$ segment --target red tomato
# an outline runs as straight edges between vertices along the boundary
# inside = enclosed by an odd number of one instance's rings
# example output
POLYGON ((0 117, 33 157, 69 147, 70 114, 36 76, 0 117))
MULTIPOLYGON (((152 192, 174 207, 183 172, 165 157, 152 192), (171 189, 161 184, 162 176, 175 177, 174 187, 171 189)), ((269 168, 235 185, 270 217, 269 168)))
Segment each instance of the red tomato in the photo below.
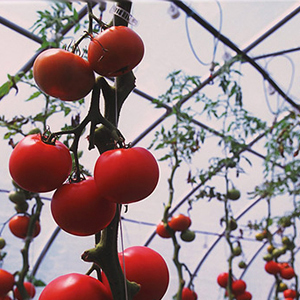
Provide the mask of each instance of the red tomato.
POLYGON ((62 100, 71 101, 82 99, 84 97, 90 92, 94 85, 95 81, 94 73, 88 61, 77 55, 68 51, 61 49, 48 49, 39 54, 34 63, 33 68, 33 75, 36 83, 42 91, 51 96, 62 100))
POLYGON ((240 295, 244 293, 246 289, 246 285, 245 281, 244 281, 240 279, 236 280, 232 283, 232 291, 235 296, 240 295))
POLYGON ((191 224, 191 220, 189 217, 182 214, 178 214, 180 215, 175 216, 174 215, 168 223, 168 225, 175 231, 183 231, 187 230, 190 226, 191 224))
MULTIPOLYGON (((24 282, 24 287, 26 290, 30 298, 30 299, 34 298, 35 294, 36 294, 36 290, 34 285, 30 282, 24 282)), ((16 287, 14 290, 14 294, 16 299, 21 300, 23 299, 20 292, 18 288, 16 287)))
POLYGON ((7 295, 3 296, 0 296, 0 300, 12 300, 12 298, 7 295))
MULTIPOLYGON (((19 238, 24 239, 27 237, 28 230, 30 221, 30 217, 27 215, 16 215, 10 219, 8 224, 9 228, 13 235, 14 235, 19 238)), ((35 237, 39 234, 41 229, 39 221, 36 221, 35 227, 33 231, 33 237, 35 237)))
POLYGON ((1 297, 6 295, 7 293, 13 289, 14 283, 15 282, 14 277, 11 273, 3 269, 0 269, 0 295, 1 297))
POLYGON ((197 300, 198 298, 197 294, 195 293, 196 292, 187 287, 184 287, 182 290, 182 300, 197 300))
POLYGON ((294 269, 291 267, 284 267, 280 269, 280 276, 284 279, 288 279, 286 280, 292 279, 295 275, 294 269))
POLYGON ((170 238, 171 236, 167 229, 166 228, 163 221, 162 221, 157 225, 156 229, 156 233, 161 237, 164 238, 170 238))
POLYGON ((297 292, 293 289, 286 289, 283 293, 283 294, 285 298, 289 298, 293 299, 297 297, 297 292))
MULTIPOLYGON (((128 248, 123 252, 119 254, 119 261, 123 270, 123 262, 125 263, 126 277, 129 281, 137 282, 141 287, 138 293, 133 298, 133 300, 160 300, 164 296, 169 284, 169 273, 167 265, 161 255, 155 251, 145 246, 135 246, 128 248)), ((109 284, 104 273, 103 275, 103 282, 110 292, 109 284)))
POLYGON ((280 267, 278 263, 276 262, 271 260, 271 261, 266 262, 264 267, 266 272, 270 274, 273 274, 274 275, 279 273, 280 271, 280 267))
POLYGON ((97 185, 102 196, 113 202, 126 204, 142 200, 151 194, 157 185, 159 177, 159 168, 156 160, 152 154, 146 149, 139 147, 135 147, 133 148, 124 148, 106 151, 97 159, 94 170, 94 177, 97 185))
POLYGON ((87 179, 76 183, 67 183, 59 187, 55 192, 52 198, 51 205, 51 211, 54 219, 59 226, 65 231, 73 235, 82 236, 92 235, 107 227, 114 217, 116 210, 116 204, 107 200, 100 195, 93 177, 88 177, 87 179))
POLYGON ((24 189, 29 191, 38 193, 43 192, 48 192, 53 190, 60 186, 68 177, 72 169, 72 159, 68 148, 62 143, 57 140, 54 145, 43 142, 40 133, 27 136, 20 141, 12 151, 9 162, 9 170, 12 177, 17 184, 24 189))
POLYGON ((220 287, 226 288, 228 283, 229 275, 227 272, 222 272, 224 273, 219 274, 217 278, 217 283, 218 283, 220 287))
POLYGON ((245 292, 241 294, 236 296, 236 300, 251 300, 252 298, 252 294, 250 292, 246 291, 245 292))
POLYGON ((115 77, 126 73, 130 71, 139 64, 143 57, 144 53, 144 47, 142 39, 130 28, 123 26, 113 26, 102 32, 92 39, 88 48, 88 59, 94 71, 103 76, 115 77))
POLYGON ((101 282, 93 277, 86 275, 74 273, 59 276, 52 281, 45 287, 40 296, 38 300, 52 300, 56 299, 71 300, 110 300, 110 298, 106 288, 101 282))

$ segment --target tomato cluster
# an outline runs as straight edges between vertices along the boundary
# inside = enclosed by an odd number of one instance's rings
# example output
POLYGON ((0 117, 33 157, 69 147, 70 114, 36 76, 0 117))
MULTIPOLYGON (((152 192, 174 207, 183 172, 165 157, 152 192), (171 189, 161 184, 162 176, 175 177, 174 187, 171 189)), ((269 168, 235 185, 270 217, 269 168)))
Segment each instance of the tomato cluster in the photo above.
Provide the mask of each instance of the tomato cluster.
POLYGON ((144 45, 142 39, 130 28, 123 26, 112 26, 91 38, 88 49, 88 61, 76 54, 63 49, 48 49, 39 54, 34 62, 33 69, 33 76, 38 87, 45 93, 53 97, 66 101, 74 101, 84 98, 92 89, 95 83, 95 72, 103 76, 115 77, 127 73, 139 64, 143 57, 144 53, 144 45))
MULTIPOLYGON (((244 280, 240 279, 233 279, 232 277, 231 284, 231 288, 232 292, 235 297, 236 300, 251 300, 252 298, 252 294, 246 290, 247 286, 246 282, 244 280)), ((224 272, 219 274, 217 278, 217 282, 219 286, 225 289, 228 289, 227 288, 229 284, 229 274, 226 272, 224 272)), ((226 293, 227 295, 227 290, 226 291, 225 295, 226 293)))
POLYGON ((172 216, 171 218, 168 222, 168 224, 165 224, 162 220, 156 227, 156 232, 160 237, 165 238, 170 238, 171 236, 171 232, 180 232, 180 236, 183 241, 190 242, 194 240, 195 238, 195 232, 189 229, 191 225, 191 218, 182 214, 178 214, 180 215, 172 216))

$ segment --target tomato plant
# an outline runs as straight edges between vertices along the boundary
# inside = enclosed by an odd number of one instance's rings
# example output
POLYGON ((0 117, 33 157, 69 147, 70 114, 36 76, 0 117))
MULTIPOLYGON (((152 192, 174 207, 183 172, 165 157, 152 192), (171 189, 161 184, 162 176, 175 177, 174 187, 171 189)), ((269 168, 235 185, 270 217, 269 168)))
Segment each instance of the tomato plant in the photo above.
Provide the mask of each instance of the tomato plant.
POLYGON ((63 275, 56 278, 47 285, 42 292, 38 300, 51 300, 55 299, 74 300, 87 300, 85 299, 94 300, 111 300, 107 291, 106 287, 98 280, 93 277, 86 275, 75 273, 71 273, 69 274, 63 275))
POLYGON ((181 296, 182 300, 197 300, 198 298, 197 294, 196 293, 196 292, 187 287, 184 287, 182 290, 182 294, 181 296))
MULTIPOLYGON (((16 215, 10 219, 8 224, 9 226, 9 228, 12 234, 19 238, 24 239, 26 238, 28 231, 30 221, 30 217, 27 215, 16 215)), ((33 232, 33 237, 35 237, 39 235, 41 229, 39 221, 36 221, 35 226, 33 232)))
MULTIPOLYGON (((166 263, 161 255, 157 252, 147 247, 141 246, 135 246, 125 249, 124 252, 119 253, 119 261, 123 270, 125 263, 126 277, 129 281, 137 282, 141 286, 139 291, 133 298, 133 300, 160 300, 164 296, 169 284, 169 272, 166 263)), ((104 286, 110 287, 104 274, 103 279, 104 286)))
POLYGON ((10 291, 13 289, 14 283, 15 282, 14 277, 11 273, 3 269, 0 269, 0 296, 4 296, 10 291))
POLYGON ((85 236, 94 234, 100 231, 108 225, 114 217, 116 210, 116 204, 109 201, 102 197, 98 190, 93 177, 87 177, 87 179, 77 182, 64 184, 57 189, 54 194, 51 201, 51 211, 54 219, 59 226, 65 231, 71 234, 81 236, 85 236))
POLYGON ((187 230, 190 226, 191 224, 191 220, 189 217, 182 214, 178 214, 180 215, 173 216, 169 222, 168 223, 169 226, 175 231, 183 231, 187 230))
POLYGON ((16 145, 11 154, 9 161, 9 170, 12 177, 19 186, 28 191, 37 193, 44 192, 48 192, 53 190, 60 186, 68 177, 72 169, 72 159, 69 150, 64 144, 57 140, 56 139, 55 144, 50 144, 43 141, 42 135, 38 134, 33 134, 25 137, 16 145))
POLYGON ((88 48, 88 59, 94 71, 103 76, 115 77, 126 73, 130 71, 139 64, 143 57, 144 53, 144 47, 142 39, 130 28, 123 26, 114 26, 105 30, 96 36, 92 38, 88 48))
POLYGON ((95 81, 95 77, 92 69, 88 61, 73 53, 62 49, 48 49, 39 54, 34 63, 33 68, 33 75, 36 83, 42 91, 51 96, 62 100, 71 101, 82 99, 84 97, 90 92, 94 85, 95 81))
POLYGON ((113 202, 126 204, 142 200, 150 195, 154 190, 158 182, 159 176, 159 168, 155 158, 148 150, 140 147, 134 147, 132 148, 124 148, 111 150, 107 151, 100 155, 96 162, 94 170, 94 177, 99 190, 102 196, 113 202))
MULTIPOLYGON (((36 289, 34 285, 30 282, 24 282, 24 287, 28 295, 29 295, 30 299, 34 298, 34 297, 36 293, 36 289)), ((14 294, 16 299, 19 300, 23 300, 23 299, 19 290, 17 286, 14 290, 14 294)))

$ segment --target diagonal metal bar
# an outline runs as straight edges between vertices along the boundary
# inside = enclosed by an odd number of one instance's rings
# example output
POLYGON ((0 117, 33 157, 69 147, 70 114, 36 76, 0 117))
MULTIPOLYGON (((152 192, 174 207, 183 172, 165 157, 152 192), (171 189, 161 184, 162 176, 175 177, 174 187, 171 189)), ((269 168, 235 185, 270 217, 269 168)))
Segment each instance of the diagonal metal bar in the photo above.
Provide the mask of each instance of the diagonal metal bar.
POLYGON ((1 16, 0 17, 0 24, 1 24, 9 28, 26 37, 40 44, 42 44, 43 40, 38 36, 20 26, 1 16))
MULTIPOLYGON (((266 80, 267 80, 277 93, 293 107, 300 111, 300 105, 298 104, 286 94, 272 78, 257 62, 247 55, 247 51, 251 49, 251 47, 246 51, 243 51, 230 40, 211 25, 192 9, 181 1, 177 0, 172 0, 173 3, 180 8, 189 16, 195 20, 196 22, 202 26, 208 31, 216 38, 223 42, 227 46, 237 53, 238 57, 239 55, 242 60, 244 60, 254 67, 262 76, 266 80)), ((294 16, 300 12, 300 5, 295 11, 294 16)))

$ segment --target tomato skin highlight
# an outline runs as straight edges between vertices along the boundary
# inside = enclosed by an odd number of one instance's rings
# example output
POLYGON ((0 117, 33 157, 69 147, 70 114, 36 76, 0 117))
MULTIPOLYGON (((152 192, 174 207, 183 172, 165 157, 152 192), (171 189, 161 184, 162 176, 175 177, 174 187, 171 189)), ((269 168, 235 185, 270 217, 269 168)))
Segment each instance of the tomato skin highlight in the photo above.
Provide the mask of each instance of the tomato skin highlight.
MULTIPOLYGON (((143 246, 134 246, 126 249, 122 252, 119 253, 119 258, 120 264, 123 270, 123 262, 125 262, 126 278, 130 281, 135 282, 141 285, 139 292, 133 297, 133 300, 158 300, 162 299, 167 290, 169 283, 169 273, 167 265, 162 256, 157 252, 150 248, 143 246)), ((103 277, 103 283, 111 294, 108 281, 104 273, 102 273, 103 277)))
POLYGON ((110 77, 114 77, 122 75, 130 71, 139 64, 143 57, 144 53, 144 45, 142 40, 137 33, 136 33, 131 29, 125 26, 112 26, 91 39, 88 49, 88 59, 94 71, 100 75, 110 77))
POLYGON ((56 299, 71 300, 111 300, 109 296, 108 292, 105 286, 98 280, 93 277, 86 275, 75 273, 71 273, 69 274, 63 275, 56 278, 47 285, 42 292, 38 300, 52 300, 56 299))
POLYGON ((65 231, 71 234, 79 236, 85 236, 92 235, 107 227, 114 217, 116 210, 116 204, 109 201, 102 197, 98 190, 93 177, 89 177, 83 181, 72 183, 67 183, 58 188, 53 195, 51 202, 51 209, 52 215, 57 224, 65 231))
POLYGON ((14 277, 11 273, 3 269, 0 269, 0 283, 1 281, 0 288, 0 295, 1 297, 6 295, 7 293, 13 289, 14 283, 15 282, 14 277))
POLYGON ((88 61, 77 55, 63 49, 56 49, 48 49, 39 54, 33 65, 33 75, 36 83, 42 91, 51 96, 67 101, 73 101, 81 99, 87 95, 93 88, 95 81, 95 75, 88 61))
POLYGON ((135 202, 142 200, 149 196, 154 191, 159 179, 159 168, 156 160, 152 154, 146 149, 139 147, 134 147, 132 148, 124 148, 107 151, 100 155, 96 162, 94 170, 94 178, 100 192, 103 197, 113 202, 124 204, 135 202))
POLYGON ((19 186, 28 191, 38 193, 45 192, 49 192, 60 186, 68 177, 72 169, 72 159, 69 150, 64 144, 57 140, 54 145, 43 143, 40 133, 27 136, 20 141, 12 151, 9 161, 9 168, 10 174, 13 179, 19 186))
MULTIPOLYGON (((8 224, 9 226, 9 228, 13 235, 14 235, 19 238, 24 239, 26 238, 30 221, 30 217, 27 215, 16 215, 10 219, 8 224)), ((35 227, 33 231, 33 237, 35 237, 39 235, 41 229, 39 221, 36 221, 35 227)))

